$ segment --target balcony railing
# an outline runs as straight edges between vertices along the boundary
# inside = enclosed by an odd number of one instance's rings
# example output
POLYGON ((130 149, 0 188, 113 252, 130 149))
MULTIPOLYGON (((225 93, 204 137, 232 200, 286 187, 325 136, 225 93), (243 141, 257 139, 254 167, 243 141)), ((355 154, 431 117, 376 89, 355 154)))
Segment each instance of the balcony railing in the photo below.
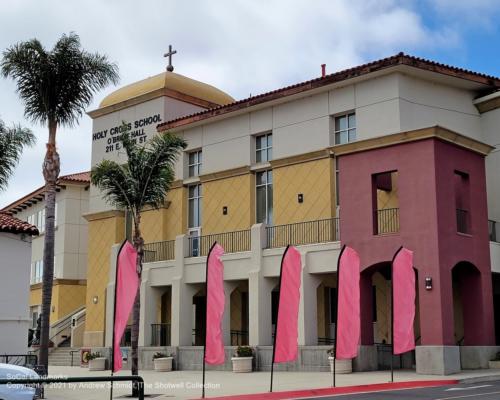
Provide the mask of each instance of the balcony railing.
POLYGON ((189 244, 189 257, 206 256, 214 242, 217 241, 224 249, 225 253, 233 253, 246 251, 250 251, 251 245, 251 230, 246 230, 222 233, 212 234, 201 236, 191 236, 188 238, 189 244))
POLYGON ((399 232, 399 208, 389 208, 385 209, 375 210, 375 223, 376 221, 375 233, 376 235, 394 233, 399 232))
POLYGON ((339 221, 338 217, 329 219, 303 222, 283 225, 269 226, 266 228, 267 234, 267 248, 275 248, 284 247, 288 245, 301 245, 319 243, 338 241, 340 240, 339 221))
POLYGON ((152 332, 151 341, 151 346, 171 346, 171 323, 158 323, 156 324, 151 324, 151 329, 152 327, 151 334, 152 332))
POLYGON ((231 339, 231 345, 234 346, 239 346, 248 345, 248 331, 236 330, 232 330, 230 331, 231 339))
POLYGON ((497 234, 497 222, 493 220, 488 220, 489 240, 494 242, 498 242, 498 238, 499 240, 500 238, 497 234))
POLYGON ((175 240, 168 241, 164 241, 160 242, 148 243, 144 245, 144 263, 163 261, 168 260, 173 260, 175 257, 174 249, 175 247, 175 240))
POLYGON ((468 220, 468 211, 463 209, 456 209, 457 232, 462 233, 469 233, 468 220))

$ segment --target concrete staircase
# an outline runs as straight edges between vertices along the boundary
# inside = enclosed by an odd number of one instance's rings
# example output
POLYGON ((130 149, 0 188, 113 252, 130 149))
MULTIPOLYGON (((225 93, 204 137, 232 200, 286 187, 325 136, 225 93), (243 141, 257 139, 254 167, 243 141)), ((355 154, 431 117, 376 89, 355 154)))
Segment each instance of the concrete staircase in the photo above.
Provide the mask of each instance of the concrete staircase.
POLYGON ((77 366, 80 365, 80 359, 79 348, 65 347, 59 347, 54 349, 53 349, 49 355, 49 365, 60 366, 71 366, 71 351, 77 351, 73 353, 73 366, 77 366))

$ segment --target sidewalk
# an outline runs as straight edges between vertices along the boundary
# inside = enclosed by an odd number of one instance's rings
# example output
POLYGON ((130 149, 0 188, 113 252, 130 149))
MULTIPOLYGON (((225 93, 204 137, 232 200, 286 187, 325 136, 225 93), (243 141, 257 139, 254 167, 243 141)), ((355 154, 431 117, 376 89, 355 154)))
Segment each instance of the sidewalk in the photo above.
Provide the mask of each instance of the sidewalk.
MULTIPOLYGON (((157 372, 148 370, 139 373, 145 379, 146 389, 146 394, 153 395, 158 399, 194 399, 201 397, 201 388, 202 376, 201 371, 187 371, 157 372)), ((237 395, 265 393, 269 392, 270 372, 256 372, 245 374, 236 374, 224 371, 206 371, 206 397, 219 397, 237 395)), ((287 391, 297 391, 308 389, 331 388, 332 382, 332 374, 325 372, 274 372, 274 392, 287 391)), ((94 400, 109 399, 109 393, 108 384, 99 385, 85 384, 75 384, 72 388, 64 385, 57 388, 46 388, 46 398, 50 400, 77 399, 94 400)), ((395 382, 437 381, 441 380, 448 381, 500 379, 500 371, 492 370, 483 370, 465 371, 459 374, 444 376, 418 375, 412 371, 400 371, 396 370, 394 376, 395 382)), ((377 371, 337 375, 337 387, 382 384, 388 383, 390 377, 390 371, 377 371)), ((98 372, 90 372, 87 368, 73 367, 64 367, 50 366, 50 375, 75 376, 110 376, 110 371, 98 372)), ((130 394, 129 383, 115 384, 114 398, 130 394)), ((122 371, 117 375, 129 375, 131 371, 122 371)))

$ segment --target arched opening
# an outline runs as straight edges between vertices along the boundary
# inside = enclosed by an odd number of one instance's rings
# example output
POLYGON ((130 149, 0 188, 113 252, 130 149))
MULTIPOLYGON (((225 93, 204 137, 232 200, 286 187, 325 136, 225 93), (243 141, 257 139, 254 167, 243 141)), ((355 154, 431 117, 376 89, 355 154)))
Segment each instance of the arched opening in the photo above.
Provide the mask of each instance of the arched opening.
POLYGON ((483 319, 481 280, 481 273, 471 262, 463 261, 456 264, 452 270, 453 299, 454 321, 454 333, 455 343, 460 346, 465 345, 474 345, 478 344, 480 340, 477 327, 480 326, 483 319))
POLYGON ((171 311, 172 293, 171 286, 166 286, 159 299, 157 311, 156 321, 151 327, 151 346, 171 346, 171 311))
MULTIPOLYGON (((383 370, 390 369, 391 364, 392 344, 392 296, 391 265, 391 261, 387 261, 375 264, 363 270, 361 274, 361 343, 364 345, 374 345, 377 351, 378 369, 383 370)), ((415 353, 411 352, 398 356, 393 356, 392 362, 395 369, 411 369, 415 368, 415 353)), ((418 286, 418 273, 415 268, 416 277, 415 281, 416 287, 416 309, 414 327, 415 340, 417 344, 420 336, 418 286)))
POLYGON ((249 339, 249 309, 248 286, 248 281, 240 281, 236 288, 230 293, 230 344, 233 346, 248 345, 249 339))

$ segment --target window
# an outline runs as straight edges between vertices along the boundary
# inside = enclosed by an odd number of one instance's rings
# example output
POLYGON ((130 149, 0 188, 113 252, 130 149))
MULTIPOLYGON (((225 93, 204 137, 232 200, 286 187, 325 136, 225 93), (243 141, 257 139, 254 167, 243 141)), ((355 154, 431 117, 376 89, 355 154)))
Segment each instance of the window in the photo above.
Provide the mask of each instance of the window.
POLYGON ((256 163, 266 162, 272 160, 272 133, 264 134, 265 135, 256 136, 255 141, 256 139, 256 163))
POLYGON ((272 173, 271 169, 266 171, 258 172, 256 175, 256 215, 257 223, 265 223, 271 226, 273 219, 273 196, 272 177, 272 173))
POLYGON ((190 152, 188 155, 188 176, 191 177, 199 176, 201 174, 202 156, 202 152, 203 151, 199 150, 198 151, 190 152))
POLYGON ((45 230, 45 208, 42 208, 44 209, 38 211, 36 215, 37 215, 37 221, 36 226, 37 226, 40 233, 44 232, 45 230))
POLYGON ((334 127, 335 145, 343 144, 357 140, 356 139, 356 123, 355 112, 335 117, 334 127))
POLYGON ((201 185, 193 185, 188 188, 189 191, 188 196, 188 208, 189 212, 188 219, 189 228, 197 227, 201 226, 201 210, 202 190, 201 185))
POLYGON ((31 284, 35 284, 40 282, 42 281, 43 273, 43 260, 39 260, 31 264, 31 284))

